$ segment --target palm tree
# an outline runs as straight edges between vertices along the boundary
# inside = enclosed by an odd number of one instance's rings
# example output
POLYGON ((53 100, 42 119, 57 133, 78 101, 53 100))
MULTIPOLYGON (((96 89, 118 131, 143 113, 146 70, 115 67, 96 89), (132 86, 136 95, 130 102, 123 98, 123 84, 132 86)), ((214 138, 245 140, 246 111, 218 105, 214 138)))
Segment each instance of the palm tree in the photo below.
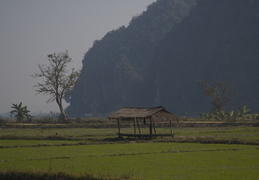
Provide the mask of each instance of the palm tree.
POLYGON ((28 113, 31 111, 27 110, 27 106, 22 107, 22 101, 19 105, 17 104, 12 104, 13 106, 11 108, 15 109, 10 112, 10 116, 14 115, 15 116, 17 121, 19 122, 23 120, 26 116, 27 120, 30 120, 32 116, 28 113))
POLYGON ((245 105, 240 108, 239 109, 238 115, 240 118, 241 116, 244 121, 245 116, 249 114, 251 114, 251 110, 249 109, 247 109, 247 107, 245 105))

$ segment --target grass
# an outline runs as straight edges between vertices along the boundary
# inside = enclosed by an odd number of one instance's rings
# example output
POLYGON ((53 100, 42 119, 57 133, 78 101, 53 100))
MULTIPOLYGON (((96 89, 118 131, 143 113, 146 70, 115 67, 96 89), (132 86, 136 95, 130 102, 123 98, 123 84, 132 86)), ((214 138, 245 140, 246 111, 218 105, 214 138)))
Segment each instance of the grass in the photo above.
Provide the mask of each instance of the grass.
MULTIPOLYGON (((76 179, 84 177, 88 177, 100 179, 138 179, 142 180, 163 179, 255 179, 259 176, 259 127, 232 127, 175 127, 174 131, 176 135, 174 139, 170 138, 156 139, 147 141, 131 139, 117 139, 115 132, 117 132, 117 128, 52 128, 48 129, 42 128, 1 128, 0 135, 0 178, 9 175, 18 176, 43 177, 47 175, 49 179, 58 175, 72 179, 76 179), (190 142, 188 143, 177 143, 179 142, 190 142)), ((123 132, 132 132, 132 128, 122 128, 123 132)), ((168 131, 168 128, 156 128, 160 132, 168 131)))
POLYGON ((259 128, 257 127, 215 127, 211 128, 205 127, 207 128, 183 128, 176 130, 176 136, 175 140, 179 142, 185 141, 188 142, 202 142, 221 143, 228 143, 249 144, 259 144, 259 128))
POLYGON ((80 145, 86 143, 82 141, 77 141, 53 140, 0 140, 0 148, 13 148, 30 147, 36 147, 53 146, 61 146, 76 145, 80 145))
POLYGON ((1 139, 34 139, 38 140, 55 139, 55 138, 61 140, 59 139, 74 140, 89 140, 94 138, 95 139, 112 138, 116 137, 115 133, 113 133, 117 131, 113 128, 106 128, 102 129, 98 128, 70 128, 50 129, 33 129, 35 128, 30 129, 26 128, 27 129, 13 128, 10 129, 8 128, 4 129, 1 129, 0 138, 1 139))
POLYGON ((45 179, 52 180, 91 180, 101 180, 104 178, 100 178, 96 177, 93 175, 88 174, 81 176, 80 177, 71 175, 65 172, 48 173, 44 172, 27 172, 11 171, 7 171, 9 172, 4 172, 0 174, 0 179, 13 179, 26 180, 30 179, 37 180, 47 180, 45 179))
MULTIPOLYGON (((2 128, 0 134, 0 139, 34 139, 41 140, 39 139, 45 140, 51 137, 54 138, 54 137, 67 140, 89 140, 93 139, 96 140, 100 139, 101 140, 110 138, 114 138, 116 137, 115 133, 117 132, 117 128, 65 128, 55 129, 57 128, 49 129, 27 128, 28 129, 12 128, 2 128)), ((191 136, 202 137, 206 136, 213 137, 230 137, 230 138, 234 137, 243 138, 247 139, 255 137, 257 138, 259 134, 259 127, 205 127, 187 128, 175 127, 174 132, 178 137, 185 136, 191 136)), ((157 133, 169 133, 169 128, 157 128, 157 133)), ((124 133, 133 133, 133 128, 123 128, 122 131, 124 133)), ((142 130, 142 131, 148 133, 148 128, 142 130)))
POLYGON ((197 179, 221 179, 224 177, 228 179, 251 179, 259 176, 259 156, 258 154, 259 146, 251 145, 233 145, 185 143, 129 143, 127 144, 112 144, 90 145, 73 146, 45 147, 1 149, 1 153, 0 157, 2 170, 12 170, 37 171, 42 170, 45 172, 59 172, 63 170, 74 175, 81 175, 87 172, 94 174, 112 174, 116 177, 120 177, 124 174, 133 174, 134 178, 147 179, 188 179, 191 177, 197 177, 197 179))

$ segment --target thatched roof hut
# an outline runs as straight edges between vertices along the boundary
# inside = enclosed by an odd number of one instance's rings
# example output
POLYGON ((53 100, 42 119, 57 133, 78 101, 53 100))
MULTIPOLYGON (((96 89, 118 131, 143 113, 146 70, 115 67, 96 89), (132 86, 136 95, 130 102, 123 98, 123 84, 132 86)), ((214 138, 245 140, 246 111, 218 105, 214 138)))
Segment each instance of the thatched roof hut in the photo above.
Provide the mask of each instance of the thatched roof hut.
POLYGON ((178 116, 170 112, 160 105, 159 107, 151 108, 135 108, 131 107, 125 108, 120 109, 114 112, 109 115, 108 116, 109 119, 116 119, 118 122, 118 133, 116 133, 120 136, 127 136, 142 137, 149 136, 147 137, 158 136, 164 136, 168 135, 173 136, 172 125, 171 127, 172 121, 177 121, 178 123, 179 118, 178 116), (169 134, 156 134, 155 123, 158 121, 169 121, 171 133, 169 134), (120 125, 121 121, 130 121, 134 122, 134 134, 124 134, 120 133, 120 125), (150 126, 150 133, 147 135, 143 135, 140 130, 138 121, 142 119, 145 122, 149 120, 150 126), (136 124, 140 132, 137 135, 136 131, 136 124), (154 130, 154 135, 153 132, 153 128, 154 130))

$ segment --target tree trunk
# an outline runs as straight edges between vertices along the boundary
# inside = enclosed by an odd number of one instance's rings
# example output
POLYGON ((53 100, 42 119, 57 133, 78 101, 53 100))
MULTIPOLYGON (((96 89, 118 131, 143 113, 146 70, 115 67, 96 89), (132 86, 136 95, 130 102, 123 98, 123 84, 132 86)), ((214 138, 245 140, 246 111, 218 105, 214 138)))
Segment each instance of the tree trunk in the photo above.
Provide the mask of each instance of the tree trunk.
POLYGON ((60 109, 61 115, 61 119, 64 123, 66 121, 67 117, 65 111, 64 112, 63 107, 60 107, 63 109, 60 109))
POLYGON ((60 99, 56 98, 56 101, 59 107, 60 111, 60 120, 64 122, 65 122, 67 118, 66 114, 63 108, 62 101, 62 99, 58 100, 60 99))

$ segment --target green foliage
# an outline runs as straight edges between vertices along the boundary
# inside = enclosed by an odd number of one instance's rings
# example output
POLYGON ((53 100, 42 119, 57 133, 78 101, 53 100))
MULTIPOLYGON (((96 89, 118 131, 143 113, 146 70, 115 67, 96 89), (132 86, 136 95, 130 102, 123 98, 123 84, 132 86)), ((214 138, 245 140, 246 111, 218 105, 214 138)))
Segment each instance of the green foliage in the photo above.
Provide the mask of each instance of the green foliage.
POLYGON ((251 111, 252 110, 248 109, 247 108, 245 105, 240 108, 239 109, 239 115, 240 117, 244 117, 246 115, 251 113, 251 111))
POLYGON ((28 121, 31 121, 32 116, 28 113, 31 111, 27 110, 27 106, 22 107, 22 101, 19 105, 17 104, 12 104, 13 106, 11 108, 15 109, 11 111, 10 114, 12 116, 14 115, 15 116, 17 121, 19 122, 24 121, 22 120, 26 117, 28 121))
POLYGON ((222 120, 231 123, 231 122, 235 122, 239 119, 245 120, 246 119, 251 119, 256 120, 257 116, 255 114, 251 114, 251 110, 249 109, 244 105, 237 111, 232 110, 227 112, 223 111, 213 112, 204 112, 199 114, 201 119, 206 120, 222 120))
POLYGON ((231 88, 229 84, 223 82, 217 81, 212 85, 210 85, 208 81, 199 81, 198 83, 204 86, 203 91, 204 95, 210 98, 211 99, 212 111, 213 112, 216 114, 220 115, 220 114, 224 116, 221 112, 234 92, 231 88))

